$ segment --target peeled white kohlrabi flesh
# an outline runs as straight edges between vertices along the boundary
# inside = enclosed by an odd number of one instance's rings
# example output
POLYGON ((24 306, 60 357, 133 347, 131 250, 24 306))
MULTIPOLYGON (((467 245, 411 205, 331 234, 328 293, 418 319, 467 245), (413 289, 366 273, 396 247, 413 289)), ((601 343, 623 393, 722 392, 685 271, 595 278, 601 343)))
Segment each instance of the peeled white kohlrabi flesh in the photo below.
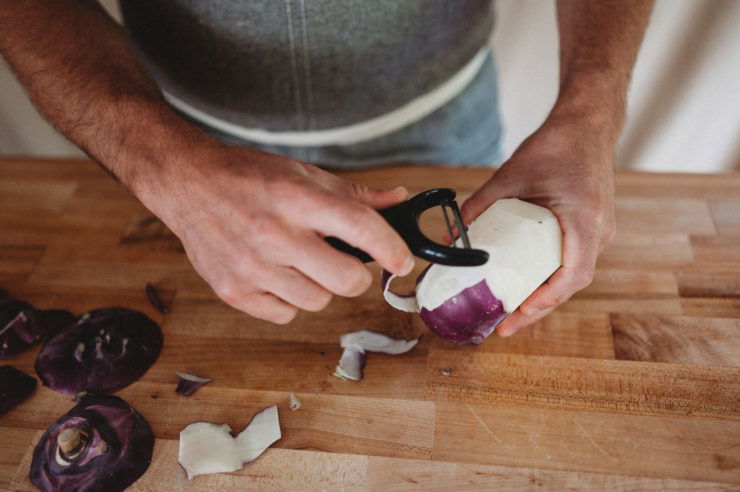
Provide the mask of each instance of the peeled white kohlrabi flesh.
POLYGON ((420 306, 432 311, 464 289, 473 286, 484 279, 493 296, 500 300, 506 313, 512 312, 562 264, 562 234, 558 221, 552 212, 546 208, 516 199, 503 199, 497 201, 469 225, 468 234, 472 247, 487 251, 490 256, 486 264, 476 267, 454 267, 433 264, 417 287, 417 301, 420 306))
POLYGON ((227 424, 219 425, 206 422, 196 422, 189 425, 180 432, 179 453, 178 461, 186 471, 189 480, 198 475, 216 473, 230 472, 240 469, 243 465, 252 461, 260 455, 272 444, 281 438, 281 434, 278 415, 277 406, 271 406, 256 414, 244 430, 235 439, 231 434, 231 429, 227 424))
POLYGON ((277 406, 271 406, 260 412, 255 415, 249 424, 236 438, 236 442, 241 452, 241 458, 243 463, 248 463, 252 461, 262 454, 270 445, 281 438, 281 433, 278 416, 277 406))
POLYGON ((386 335, 366 330, 350 333, 341 336, 340 341, 341 347, 358 347, 368 352, 377 352, 395 355, 401 354, 409 351, 418 343, 418 339, 406 340, 399 340, 391 338, 386 335))
POLYGON ((206 422, 195 422, 184 428, 180 433, 179 452, 178 461, 186 471, 189 479, 202 474, 220 473, 234 471, 240 469, 242 465, 240 453, 236 446, 229 426, 225 424, 219 425, 206 422))
POLYGON ((450 341, 463 344, 477 344, 482 342, 508 314, 514 310, 562 264, 562 233, 557 219, 551 211, 543 207, 516 199, 503 199, 496 202, 469 225, 468 233, 472 247, 486 250, 489 254, 488 263, 477 267, 455 267, 433 264, 418 278, 415 292, 398 294, 389 289, 393 276, 384 271, 381 281, 385 299, 397 309, 420 313, 422 319, 431 331, 450 341))

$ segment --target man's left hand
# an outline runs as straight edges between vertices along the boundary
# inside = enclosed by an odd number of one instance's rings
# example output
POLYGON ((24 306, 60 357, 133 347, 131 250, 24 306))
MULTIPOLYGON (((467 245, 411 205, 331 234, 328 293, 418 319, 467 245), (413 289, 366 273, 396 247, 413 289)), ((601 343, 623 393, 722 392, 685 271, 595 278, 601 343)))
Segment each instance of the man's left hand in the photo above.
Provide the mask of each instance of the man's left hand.
POLYGON ((563 262, 560 268, 497 327, 497 334, 506 337, 542 318, 577 292, 590 284, 593 278, 597 258, 615 234, 613 167, 613 138, 596 123, 584 122, 577 116, 551 116, 535 133, 522 143, 509 160, 462 206, 463 221, 468 224, 497 200, 503 198, 518 198, 550 209, 557 217, 563 231, 563 262))

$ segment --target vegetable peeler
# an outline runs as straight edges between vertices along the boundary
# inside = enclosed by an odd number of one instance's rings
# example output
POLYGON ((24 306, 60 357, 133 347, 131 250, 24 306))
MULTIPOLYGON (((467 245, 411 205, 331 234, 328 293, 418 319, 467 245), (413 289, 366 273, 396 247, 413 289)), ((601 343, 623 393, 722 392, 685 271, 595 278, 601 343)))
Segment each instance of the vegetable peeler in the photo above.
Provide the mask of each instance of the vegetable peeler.
MULTIPOLYGON (((400 204, 378 211, 383 218, 400 234, 414 255, 434 263, 453 266, 477 266, 486 263, 489 257, 486 251, 472 248, 455 199, 456 194, 454 190, 447 188, 438 188, 425 191, 400 204), (455 240, 450 247, 433 241, 423 234, 419 226, 419 218, 423 212, 435 206, 441 207, 446 225, 450 238, 454 238, 453 227, 447 211, 451 211, 456 229, 459 233, 463 247, 455 247, 455 240)), ((335 237, 327 237, 326 241, 338 250, 352 255, 364 262, 373 262, 373 258, 360 249, 354 247, 335 237)))

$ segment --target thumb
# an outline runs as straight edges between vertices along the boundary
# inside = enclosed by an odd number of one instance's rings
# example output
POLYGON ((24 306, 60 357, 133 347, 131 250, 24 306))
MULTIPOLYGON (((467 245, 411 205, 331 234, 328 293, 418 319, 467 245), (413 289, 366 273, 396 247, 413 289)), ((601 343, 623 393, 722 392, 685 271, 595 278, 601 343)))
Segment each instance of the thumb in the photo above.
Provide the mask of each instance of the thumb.
POLYGON ((517 196, 518 192, 503 179, 497 179, 500 171, 490 178, 487 182, 465 201, 461 208, 462 219, 465 224, 469 224, 485 211, 492 204, 496 201, 503 198, 508 198, 517 196))
POLYGON ((379 190, 356 184, 351 184, 351 198, 375 209, 383 209, 400 203, 404 201, 408 198, 408 190, 402 186, 397 187, 391 190, 379 190))

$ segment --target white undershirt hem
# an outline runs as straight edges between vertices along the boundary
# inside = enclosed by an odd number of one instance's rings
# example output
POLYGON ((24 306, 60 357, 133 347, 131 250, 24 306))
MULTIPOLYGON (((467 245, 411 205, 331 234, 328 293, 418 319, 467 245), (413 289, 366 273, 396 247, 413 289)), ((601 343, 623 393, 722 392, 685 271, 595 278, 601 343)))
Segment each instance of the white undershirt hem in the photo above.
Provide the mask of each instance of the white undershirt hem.
POLYGON ((277 132, 256 128, 248 128, 211 115, 195 107, 165 91, 164 96, 171 105, 192 118, 229 135, 257 143, 272 145, 301 146, 305 147, 354 144, 374 139, 392 133, 420 120, 441 107, 458 95, 470 84, 482 67, 489 50, 486 46, 480 51, 460 70, 445 82, 429 92, 394 110, 374 118, 346 126, 321 130, 300 132, 296 131, 277 132))

